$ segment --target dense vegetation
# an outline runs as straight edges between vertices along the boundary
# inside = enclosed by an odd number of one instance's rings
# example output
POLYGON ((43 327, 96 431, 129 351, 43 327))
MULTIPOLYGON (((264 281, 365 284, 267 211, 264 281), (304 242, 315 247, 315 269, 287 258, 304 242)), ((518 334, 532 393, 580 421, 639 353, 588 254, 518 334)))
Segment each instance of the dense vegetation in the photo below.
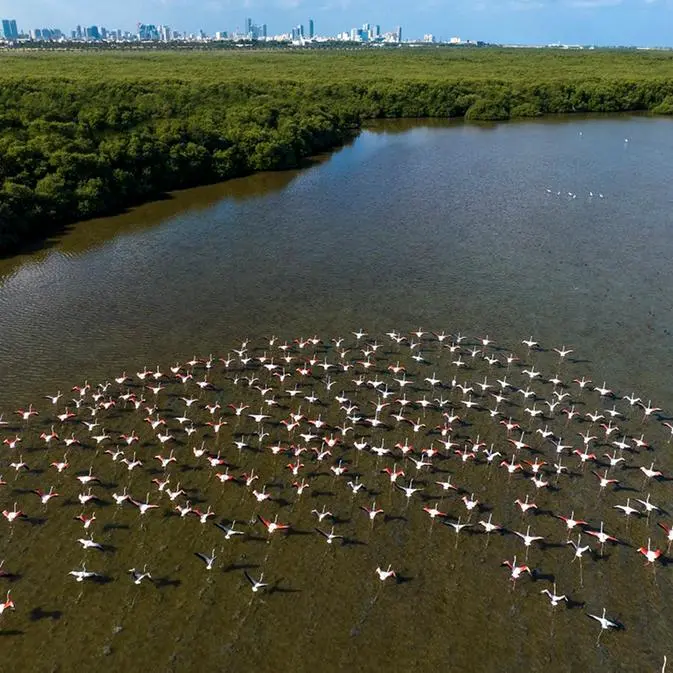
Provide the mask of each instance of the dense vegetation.
POLYGON ((464 117, 470 120, 499 120, 553 113, 634 111, 673 114, 673 55, 667 52, 470 49, 429 49, 418 50, 225 52, 7 52, 0 55, 0 251, 5 252, 30 239, 47 235, 66 222, 115 211, 172 189, 217 181, 259 170, 295 167, 305 156, 337 145, 364 119, 384 117, 464 117))

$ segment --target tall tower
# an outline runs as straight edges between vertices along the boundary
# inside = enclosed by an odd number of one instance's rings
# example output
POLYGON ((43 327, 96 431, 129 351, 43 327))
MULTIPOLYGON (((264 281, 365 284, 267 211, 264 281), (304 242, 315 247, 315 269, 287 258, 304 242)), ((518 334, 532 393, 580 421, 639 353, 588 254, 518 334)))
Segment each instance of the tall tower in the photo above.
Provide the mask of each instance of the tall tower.
POLYGON ((311 40, 314 36, 314 23, 313 19, 309 19, 309 37, 311 40))
POLYGON ((2 32, 5 38, 9 40, 12 39, 17 39, 19 36, 16 20, 4 19, 2 21, 2 32))

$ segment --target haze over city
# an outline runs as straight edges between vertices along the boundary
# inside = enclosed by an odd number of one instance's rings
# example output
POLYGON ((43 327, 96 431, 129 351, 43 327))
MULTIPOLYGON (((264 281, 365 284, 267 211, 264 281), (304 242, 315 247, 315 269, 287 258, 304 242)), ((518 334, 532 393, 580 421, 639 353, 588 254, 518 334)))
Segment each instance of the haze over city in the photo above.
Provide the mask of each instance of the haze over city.
POLYGON ((167 24, 180 31, 214 33, 218 31, 243 32, 248 17, 268 26, 269 34, 288 33, 294 25, 306 24, 312 17, 317 35, 336 35, 367 22, 378 24, 387 32, 402 25, 405 38, 420 38, 429 33, 444 41, 455 35, 468 39, 499 43, 536 44, 562 43, 569 44, 673 46, 673 0, 422 0, 418 3, 409 3, 403 0, 358 0, 213 0, 197 3, 186 0, 119 0, 114 3, 83 0, 29 0, 19 3, 14 0, 0 0, 0 16, 16 19, 20 29, 26 31, 49 26, 69 31, 77 25, 103 25, 132 31, 138 23, 167 24))

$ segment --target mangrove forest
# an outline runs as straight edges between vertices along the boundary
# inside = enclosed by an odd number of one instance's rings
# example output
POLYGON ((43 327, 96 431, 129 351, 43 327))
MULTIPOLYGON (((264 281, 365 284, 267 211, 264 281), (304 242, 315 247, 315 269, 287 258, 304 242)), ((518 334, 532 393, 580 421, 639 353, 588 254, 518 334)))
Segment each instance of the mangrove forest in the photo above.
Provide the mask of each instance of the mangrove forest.
POLYGON ((297 167, 306 156, 336 147, 356 131, 365 120, 390 117, 442 117, 484 122, 562 113, 642 112, 673 115, 673 52, 626 50, 442 49, 430 48, 378 50, 130 51, 9 51, 0 53, 0 254, 9 254, 30 241, 41 240, 74 221, 116 212, 170 191, 223 180, 253 172, 297 167))

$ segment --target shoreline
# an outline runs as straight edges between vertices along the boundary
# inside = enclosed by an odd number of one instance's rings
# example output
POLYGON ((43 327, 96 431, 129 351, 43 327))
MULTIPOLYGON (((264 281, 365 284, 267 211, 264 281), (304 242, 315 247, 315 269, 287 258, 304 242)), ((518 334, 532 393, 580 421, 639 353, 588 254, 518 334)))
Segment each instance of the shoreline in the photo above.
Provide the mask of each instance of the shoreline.
POLYGON ((609 117, 633 116, 659 118, 663 117, 645 110, 634 110, 618 112, 571 113, 565 112, 544 114, 533 117, 517 117, 499 120, 470 120, 463 117, 382 117, 364 119, 359 127, 346 129, 341 140, 330 147, 320 149, 297 158, 297 163, 280 168, 255 170, 233 175, 225 179, 183 184, 173 188, 148 194, 148 198, 133 200, 119 206, 93 213, 90 217, 79 219, 64 219, 43 230, 39 235, 8 244, 3 241, 0 232, 0 260, 6 260, 40 251, 50 239, 67 233, 69 227, 106 218, 121 216, 143 206, 164 201, 171 201, 174 195, 194 189, 212 187, 226 184, 232 181, 271 172, 300 171, 311 166, 322 157, 329 155, 355 140, 362 131, 376 131, 378 126, 382 132, 386 132, 382 127, 388 124, 403 126, 393 132, 400 132, 414 126, 421 125, 431 126, 434 121, 439 127, 449 124, 464 124, 487 127, 510 123, 547 123, 551 121, 570 122, 579 118, 589 121, 609 117))
MULTIPOLYGON (((2 229, 0 228, 0 260, 6 260, 36 252, 44 248, 50 239, 66 234, 70 227, 107 218, 121 216, 145 205, 172 200, 173 195, 194 189, 223 185, 232 181, 266 173, 298 171, 311 167, 313 163, 345 146, 357 138, 362 131, 387 131, 383 128, 386 124, 403 126, 392 132, 399 132, 418 125, 432 126, 435 121, 439 128, 447 124, 465 124, 486 127, 509 123, 548 123, 552 121, 562 123, 574 121, 578 118, 590 121, 604 118, 630 116, 658 118, 667 117, 645 110, 628 110, 617 112, 568 112, 550 113, 529 117, 516 117, 499 120, 470 120, 463 117, 387 117, 365 118, 358 127, 346 129, 335 144, 298 157, 296 163, 280 168, 253 170, 232 175, 226 178, 194 182, 188 181, 184 184, 148 194, 147 198, 133 199, 124 204, 95 212, 89 218, 68 218, 55 222, 45 228, 40 227, 39 234, 13 242, 8 242, 2 239, 2 229)), ((2 220, 0 211, 0 227, 2 220)))
POLYGON ((391 119, 453 120, 476 123, 555 118, 559 115, 650 114, 660 116, 673 115, 673 79, 668 55, 597 52, 593 54, 514 53, 506 49, 455 52, 259 54, 108 54, 0 56, 4 68, 0 81, 13 96, 0 101, 0 149, 6 161, 0 186, 0 257, 7 257, 47 240, 73 223, 121 213, 137 205, 163 198, 172 191, 213 184, 265 171, 296 169, 311 157, 343 145, 373 121, 391 119))

